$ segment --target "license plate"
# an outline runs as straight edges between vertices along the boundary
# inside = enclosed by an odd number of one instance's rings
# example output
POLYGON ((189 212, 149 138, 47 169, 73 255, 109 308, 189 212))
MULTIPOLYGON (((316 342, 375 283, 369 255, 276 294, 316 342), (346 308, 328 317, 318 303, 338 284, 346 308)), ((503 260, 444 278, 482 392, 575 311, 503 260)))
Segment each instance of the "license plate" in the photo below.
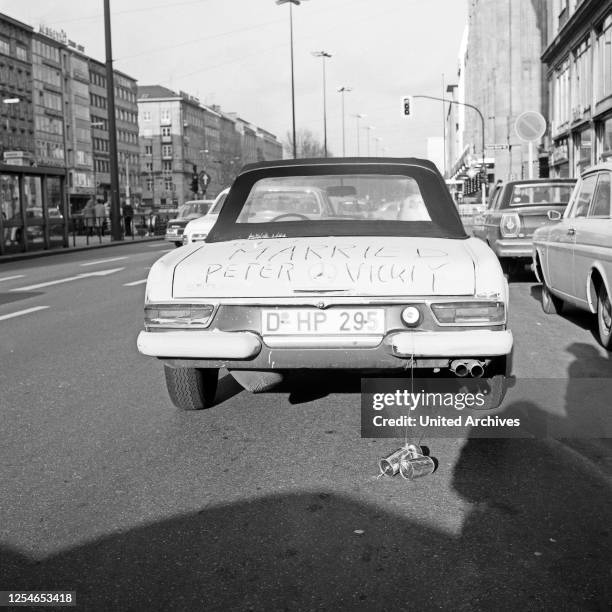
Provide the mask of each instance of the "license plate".
POLYGON ((285 309, 263 310, 261 315, 262 333, 266 335, 293 335, 334 334, 338 335, 373 334, 384 334, 384 309, 380 308, 374 309, 329 309, 329 310, 307 309, 285 309))

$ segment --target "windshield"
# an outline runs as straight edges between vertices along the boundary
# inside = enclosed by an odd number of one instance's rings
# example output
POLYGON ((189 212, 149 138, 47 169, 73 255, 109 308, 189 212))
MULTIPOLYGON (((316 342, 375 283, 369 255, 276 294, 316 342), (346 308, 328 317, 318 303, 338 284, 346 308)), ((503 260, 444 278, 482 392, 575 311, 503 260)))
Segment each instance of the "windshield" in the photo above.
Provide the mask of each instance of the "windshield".
POLYGON ((363 163, 334 163, 291 164, 287 162, 279 166, 255 168, 239 176, 230 192, 217 221, 207 240, 213 242, 243 238, 250 239, 320 236, 408 236, 467 238, 452 198, 441 176, 429 167, 408 163, 385 164, 363 163))
POLYGON ((178 211, 178 218, 197 217, 205 215, 208 211, 210 207, 211 203, 208 201, 204 201, 200 202, 192 201, 179 206, 178 211))
POLYGON ((367 221, 398 220, 431 221, 418 185, 415 179, 403 176, 376 175, 366 176, 347 175, 342 177, 321 175, 323 176, 268 178, 257 181, 253 186, 237 219, 236 223, 251 223, 293 221, 306 222, 316 220, 363 220, 367 221))
POLYGON ((219 214, 220 211, 227 196, 227 192, 226 194, 221 195, 212 209, 210 210, 209 214, 219 214))
POLYGON ((569 183, 561 184, 547 183, 545 184, 526 184, 522 185, 518 184, 513 187, 509 202, 510 207, 537 205, 545 205, 549 204, 566 205, 572 192, 574 185, 569 183))

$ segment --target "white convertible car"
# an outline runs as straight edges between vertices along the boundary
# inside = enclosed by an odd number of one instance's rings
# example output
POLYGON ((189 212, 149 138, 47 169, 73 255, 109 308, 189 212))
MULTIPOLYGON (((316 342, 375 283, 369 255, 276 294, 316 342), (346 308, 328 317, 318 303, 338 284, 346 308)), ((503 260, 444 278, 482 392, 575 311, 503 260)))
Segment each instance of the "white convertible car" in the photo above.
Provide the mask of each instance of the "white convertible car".
POLYGON ((170 399, 181 409, 201 409, 213 403, 220 368, 226 368, 247 390, 262 390, 281 380, 286 371, 301 368, 354 370, 372 375, 394 373, 404 376, 413 367, 419 376, 481 378, 489 394, 488 409, 501 404, 511 364, 513 337, 507 327, 508 287, 495 254, 483 241, 467 236, 446 185, 432 162, 415 159, 339 158, 266 162, 245 166, 231 188, 218 219, 204 242, 190 244, 162 257, 151 267, 146 288, 144 329, 137 338, 140 352, 163 360, 170 399), (342 194, 349 193, 359 207, 342 206, 342 194))

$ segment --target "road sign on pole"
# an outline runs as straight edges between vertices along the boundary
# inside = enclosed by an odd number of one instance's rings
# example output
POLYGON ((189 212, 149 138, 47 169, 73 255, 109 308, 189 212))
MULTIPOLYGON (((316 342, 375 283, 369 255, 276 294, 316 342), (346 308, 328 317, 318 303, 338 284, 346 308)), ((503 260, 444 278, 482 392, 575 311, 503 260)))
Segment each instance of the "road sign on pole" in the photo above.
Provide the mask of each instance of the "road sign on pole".
POLYGON ((538 111, 525 111, 516 119, 515 126, 515 131, 520 139, 529 143, 528 150, 528 178, 533 179, 533 163, 534 151, 533 153, 534 142, 539 140, 544 134, 546 130, 546 120, 538 111))

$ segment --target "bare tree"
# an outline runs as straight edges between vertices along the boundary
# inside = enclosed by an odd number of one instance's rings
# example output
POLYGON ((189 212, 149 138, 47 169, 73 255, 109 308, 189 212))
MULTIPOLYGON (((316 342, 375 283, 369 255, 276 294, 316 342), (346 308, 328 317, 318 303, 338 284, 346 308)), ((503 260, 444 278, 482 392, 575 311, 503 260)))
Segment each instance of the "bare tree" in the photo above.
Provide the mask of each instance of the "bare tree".
MULTIPOLYGON (((324 151, 324 147, 310 130, 305 129, 297 131, 296 136, 297 145, 296 150, 298 158, 321 158, 325 156, 324 151)), ((293 153, 293 142, 291 133, 287 131, 284 147, 288 157, 292 157, 293 153)), ((333 156, 328 146, 328 158, 333 156)))

